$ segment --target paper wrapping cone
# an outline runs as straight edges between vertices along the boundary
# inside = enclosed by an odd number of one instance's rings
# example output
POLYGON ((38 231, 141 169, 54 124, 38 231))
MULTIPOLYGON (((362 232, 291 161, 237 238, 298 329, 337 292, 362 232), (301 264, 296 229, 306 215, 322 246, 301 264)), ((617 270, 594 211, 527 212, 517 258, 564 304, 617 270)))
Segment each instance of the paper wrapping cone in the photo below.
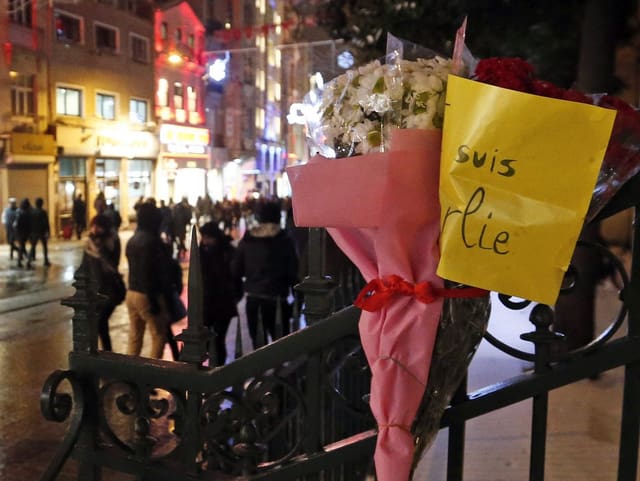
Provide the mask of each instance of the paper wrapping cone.
MULTIPOLYGON (((443 288, 443 281, 435 274, 439 259, 438 245, 440 210, 438 195, 441 131, 405 129, 392 131, 390 151, 350 158, 330 159, 315 158, 307 165, 288 168, 293 190, 294 218, 297 226, 325 226, 339 246, 360 270, 366 281, 396 275, 413 284, 426 281, 436 288, 443 288)), ((362 312, 360 323, 361 341, 372 372, 370 405, 379 429, 375 458, 378 481, 401 481, 409 479, 415 444, 410 429, 425 389, 442 305, 442 298, 426 305, 412 297, 396 297, 378 312, 362 312)))

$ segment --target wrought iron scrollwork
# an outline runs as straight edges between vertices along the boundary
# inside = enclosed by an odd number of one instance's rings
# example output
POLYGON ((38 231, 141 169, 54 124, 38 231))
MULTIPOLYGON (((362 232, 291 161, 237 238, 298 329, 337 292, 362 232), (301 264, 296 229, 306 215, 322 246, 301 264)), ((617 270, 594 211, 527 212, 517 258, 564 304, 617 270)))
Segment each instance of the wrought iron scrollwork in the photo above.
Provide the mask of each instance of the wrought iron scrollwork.
POLYGON ((40 400, 41 411, 46 420, 57 422, 64 422, 73 414, 70 424, 64 439, 42 477, 39 481, 50 481, 56 478, 59 472, 69 456, 79 436, 86 407, 85 396, 81 384, 73 371, 56 370, 46 380, 41 393, 40 400), (71 387, 71 393, 59 391, 66 382, 71 387))
POLYGON ((102 412, 100 417, 103 422, 100 430, 107 442, 116 445, 122 450, 147 458, 160 458, 173 452, 180 444, 184 416, 185 404, 184 394, 177 392, 145 386, 123 381, 112 381, 102 384, 99 393, 99 405, 102 412))
POLYGON ((324 352, 323 360, 325 369, 321 371, 324 378, 323 384, 338 404, 351 414, 363 417, 370 417, 371 413, 368 403, 368 395, 370 388, 371 373, 359 337, 351 336, 342 339, 324 352))
MULTIPOLYGON (((586 345, 568 352, 560 350, 552 350, 550 354, 550 360, 555 362, 580 356, 596 349, 612 338, 622 325, 627 315, 627 307, 624 302, 629 285, 629 275, 619 258, 605 246, 595 242, 580 240, 576 244, 576 249, 592 249, 608 263, 614 276, 619 279, 621 304, 616 316, 609 324, 593 341, 586 345)), ((544 342, 562 343, 562 335, 551 332, 553 317, 551 309, 546 306, 550 311, 543 316, 540 309, 533 309, 529 317, 530 322, 536 327, 536 331, 523 334, 521 337, 534 343, 538 342, 543 332, 549 333, 544 342), (551 322, 548 320, 551 315, 551 322)), ((535 354, 513 347, 493 336, 490 332, 485 332, 485 339, 496 348, 515 358, 533 362, 535 358, 535 354)), ((570 265, 563 280, 560 296, 573 291, 582 273, 574 265, 570 265)), ((501 303, 510 310, 523 310, 531 305, 531 301, 511 297, 500 293, 498 297, 501 303)))
POLYGON ((246 474, 270 469, 285 462, 300 452, 303 436, 303 427, 306 411, 302 395, 295 385, 275 375, 268 375, 251 380, 240 390, 230 390, 212 394, 205 398, 201 413, 205 441, 203 451, 207 469, 236 474, 246 474))

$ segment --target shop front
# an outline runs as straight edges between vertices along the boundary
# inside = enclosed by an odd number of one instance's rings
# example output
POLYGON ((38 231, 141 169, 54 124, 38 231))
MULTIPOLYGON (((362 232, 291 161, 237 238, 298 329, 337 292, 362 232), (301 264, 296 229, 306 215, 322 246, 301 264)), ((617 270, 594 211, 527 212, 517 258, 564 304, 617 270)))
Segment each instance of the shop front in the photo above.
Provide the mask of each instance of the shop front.
POLYGON ((207 174, 209 167, 210 149, 209 145, 210 137, 208 129, 168 124, 163 124, 160 128, 160 160, 157 185, 158 199, 178 202, 185 196, 191 205, 195 205, 198 197, 202 197, 208 192, 207 179, 207 174))
POLYGON ((7 205, 9 197, 15 197, 19 204, 22 199, 28 198, 32 206, 38 197, 43 199, 45 208, 49 213, 52 226, 54 218, 53 210, 50 205, 54 196, 54 165, 56 150, 56 143, 53 135, 12 132, 10 135, 5 152, 5 157, 0 167, 2 171, 0 178, 3 184, 1 191, 5 194, 0 202, 3 210, 7 205))
POLYGON ((57 129, 59 174, 58 181, 59 222, 62 227, 70 219, 73 200, 79 193, 87 201, 89 219, 96 213, 95 199, 99 194, 103 194, 107 203, 112 205, 120 212, 124 226, 135 219, 134 205, 140 197, 151 197, 155 195, 153 188, 154 163, 159 151, 157 138, 153 133, 130 130, 126 128, 102 128, 88 129, 76 127, 59 126, 57 129))
POLYGON ((148 132, 117 129, 100 129, 97 136, 96 175, 96 187, 98 192, 104 193, 107 203, 112 203, 120 212, 124 222, 135 220, 135 204, 141 199, 157 196, 153 184, 154 175, 159 148, 157 137, 152 133, 148 132))

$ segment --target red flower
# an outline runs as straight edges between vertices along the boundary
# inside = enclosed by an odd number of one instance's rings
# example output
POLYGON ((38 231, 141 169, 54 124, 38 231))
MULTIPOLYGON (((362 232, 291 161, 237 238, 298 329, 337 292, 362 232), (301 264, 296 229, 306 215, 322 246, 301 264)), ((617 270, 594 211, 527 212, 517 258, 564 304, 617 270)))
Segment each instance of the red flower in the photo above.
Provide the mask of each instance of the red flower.
POLYGON ((550 82, 542 80, 534 79, 532 83, 532 91, 531 93, 542 96, 560 99, 563 98, 564 91, 565 90, 561 88, 550 82))
POLYGON ((603 161, 603 165, 596 190, 602 201, 607 201, 620 186, 640 169, 640 113, 627 103, 620 99, 610 95, 590 96, 576 90, 561 88, 550 82, 534 78, 533 66, 518 58, 493 58, 481 60, 478 64, 473 78, 479 81, 500 87, 552 98, 597 105, 601 107, 613 109, 617 112, 608 146, 603 161))
POLYGON ((478 64, 475 71, 474 78, 479 81, 500 87, 525 92, 531 92, 534 71, 532 66, 520 58, 501 58, 494 57, 481 60, 478 64))

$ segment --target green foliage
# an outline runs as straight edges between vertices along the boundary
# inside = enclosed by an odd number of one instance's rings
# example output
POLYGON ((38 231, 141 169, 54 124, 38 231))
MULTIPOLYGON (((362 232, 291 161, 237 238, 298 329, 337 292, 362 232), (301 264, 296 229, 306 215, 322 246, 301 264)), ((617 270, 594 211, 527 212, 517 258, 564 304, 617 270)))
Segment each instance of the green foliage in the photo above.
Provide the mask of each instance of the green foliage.
MULTIPOLYGON (((479 58, 491 56, 515 56, 525 59, 535 67, 537 76, 565 87, 571 86, 575 80, 585 0, 416 0, 412 1, 394 0, 329 0, 321 9, 320 22, 334 38, 344 38, 359 50, 359 60, 364 61, 382 57, 385 51, 387 32, 409 41, 431 48, 445 55, 451 55, 455 33, 466 15, 468 19, 466 42, 472 53, 479 58)), ((629 32, 627 19, 636 0, 616 0, 610 5, 619 17, 617 33, 623 35, 629 32)))

